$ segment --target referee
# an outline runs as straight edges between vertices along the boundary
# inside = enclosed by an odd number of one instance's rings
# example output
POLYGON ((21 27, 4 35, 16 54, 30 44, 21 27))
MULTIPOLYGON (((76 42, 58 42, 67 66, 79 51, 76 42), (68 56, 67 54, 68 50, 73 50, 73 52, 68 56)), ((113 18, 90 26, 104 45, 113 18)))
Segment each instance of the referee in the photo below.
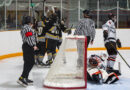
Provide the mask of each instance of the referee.
POLYGON ((84 10, 83 13, 84 18, 80 20, 75 31, 74 35, 82 35, 87 37, 87 47, 89 44, 90 41, 92 45, 95 37, 95 32, 96 34, 95 29, 95 22, 91 19, 90 12, 89 10, 84 10))
POLYGON ((22 47, 23 53, 23 58, 24 62, 23 71, 21 76, 17 82, 18 83, 21 85, 26 87, 27 86, 30 84, 33 84, 33 81, 28 79, 29 73, 31 70, 33 66, 35 61, 34 60, 34 51, 38 49, 36 45, 36 35, 33 29, 32 28, 33 24, 32 23, 32 18, 30 16, 26 16, 25 19, 24 24, 22 28, 21 33, 23 43, 22 47))

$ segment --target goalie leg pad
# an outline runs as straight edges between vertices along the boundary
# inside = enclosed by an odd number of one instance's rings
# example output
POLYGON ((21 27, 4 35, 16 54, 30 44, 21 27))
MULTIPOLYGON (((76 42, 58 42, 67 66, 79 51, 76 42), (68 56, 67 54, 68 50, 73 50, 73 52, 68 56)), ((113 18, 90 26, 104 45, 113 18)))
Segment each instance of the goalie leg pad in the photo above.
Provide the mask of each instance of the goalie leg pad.
POLYGON ((110 84, 112 84, 119 80, 118 76, 116 76, 118 75, 114 73, 110 73, 106 81, 105 82, 105 83, 110 84))
POLYGON ((99 70, 98 72, 94 73, 92 76, 93 81, 95 81, 97 83, 102 84, 103 82, 102 74, 99 70))
POLYGON ((88 81, 92 81, 92 79, 89 73, 87 71, 87 79, 88 81))
POLYGON ((119 70, 115 70, 112 68, 107 68, 107 73, 112 73, 112 72, 116 74, 118 76, 122 75, 121 74, 119 70))
POLYGON ((96 83, 102 84, 103 82, 102 72, 96 68, 89 69, 88 67, 87 71, 93 81, 96 83))

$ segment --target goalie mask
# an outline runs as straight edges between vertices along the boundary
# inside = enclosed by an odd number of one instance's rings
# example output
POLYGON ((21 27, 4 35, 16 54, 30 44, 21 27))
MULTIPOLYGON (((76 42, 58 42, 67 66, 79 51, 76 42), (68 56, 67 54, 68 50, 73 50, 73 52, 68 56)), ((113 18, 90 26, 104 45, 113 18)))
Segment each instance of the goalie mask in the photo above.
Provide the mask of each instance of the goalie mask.
POLYGON ((90 59, 89 57, 89 64, 92 66, 97 67, 98 65, 98 61, 95 57, 91 57, 90 59))

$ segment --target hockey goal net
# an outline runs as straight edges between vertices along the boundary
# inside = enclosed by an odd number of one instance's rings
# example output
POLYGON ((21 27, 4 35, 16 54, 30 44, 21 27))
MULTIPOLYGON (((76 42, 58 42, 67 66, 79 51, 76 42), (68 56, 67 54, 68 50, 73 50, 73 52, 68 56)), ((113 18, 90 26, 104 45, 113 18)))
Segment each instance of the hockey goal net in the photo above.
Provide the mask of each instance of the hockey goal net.
POLYGON ((87 83, 86 73, 87 63, 86 58, 87 60, 87 38, 86 38, 83 36, 69 36, 64 39, 62 44, 53 63, 50 68, 46 77, 44 81, 44 87, 48 88, 61 89, 79 89, 86 88, 87 83))

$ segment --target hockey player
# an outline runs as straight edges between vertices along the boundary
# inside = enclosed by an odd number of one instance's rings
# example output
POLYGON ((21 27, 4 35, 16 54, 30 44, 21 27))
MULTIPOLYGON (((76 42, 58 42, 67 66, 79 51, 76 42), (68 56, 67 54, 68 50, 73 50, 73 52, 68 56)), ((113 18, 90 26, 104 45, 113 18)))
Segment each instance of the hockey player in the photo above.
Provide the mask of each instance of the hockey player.
POLYGON ((113 72, 109 73, 106 71, 104 62, 106 62, 101 58, 104 57, 105 54, 102 55, 104 56, 101 56, 93 54, 93 55, 90 56, 87 60, 88 60, 87 71, 87 76, 88 80, 91 80, 95 82, 95 83, 102 84, 102 83, 111 84, 119 80, 119 79, 118 75, 121 73, 117 72, 113 72))
POLYGON ((71 30, 67 31, 67 29, 64 22, 66 21, 63 19, 61 19, 61 15, 59 14, 61 14, 59 8, 55 7, 54 6, 54 10, 56 14, 58 19, 57 20, 59 26, 58 27, 59 33, 58 31, 59 40, 57 42, 57 48, 59 49, 60 46, 62 42, 62 32, 70 34, 71 32, 71 30))
POLYGON ((108 55, 109 55, 107 61, 107 70, 111 72, 112 69, 113 71, 113 67, 116 60, 117 53, 117 49, 116 45, 120 48, 121 48, 121 44, 119 39, 117 39, 116 34, 116 26, 115 28, 116 16, 114 14, 110 13, 109 15, 108 13, 108 19, 109 19, 102 27, 103 31, 103 35, 106 49, 107 49, 108 55))
POLYGON ((57 15, 59 22, 61 19, 61 11, 58 9, 60 8, 54 7, 54 10, 57 15))
POLYGON ((37 38, 38 36, 38 41, 37 45, 39 49, 39 50, 36 51, 36 55, 37 53, 36 58, 36 64, 38 67, 41 66, 45 65, 43 62, 44 56, 46 52, 46 42, 45 38, 46 30, 44 29, 45 25, 45 18, 42 18, 42 20, 38 22, 37 23, 37 36, 38 34, 37 38))
POLYGON ((47 65, 51 64, 53 59, 55 58, 56 54, 56 47, 58 38, 57 33, 58 33, 57 28, 57 18, 56 14, 53 13, 53 11, 51 11, 47 13, 51 13, 47 15, 49 16, 47 16, 49 19, 48 23, 47 23, 45 28, 46 30, 47 31, 45 36, 47 41, 47 49, 48 61, 46 63, 47 65))
POLYGON ((62 32, 66 33, 71 34, 71 28, 67 28, 65 25, 63 19, 62 21, 58 21, 58 32, 59 30, 58 35, 59 40, 57 42, 57 47, 59 50, 61 43, 62 45, 62 32))
POLYGON ((63 24, 59 24, 57 21, 57 15, 54 13, 53 13, 49 16, 49 20, 45 28, 47 31, 46 35, 47 43, 47 49, 48 59, 46 63, 48 65, 52 64, 53 60, 55 59, 56 53, 56 49, 57 43, 59 39, 59 34, 60 30, 62 30, 67 32, 71 29, 67 29, 63 24))

